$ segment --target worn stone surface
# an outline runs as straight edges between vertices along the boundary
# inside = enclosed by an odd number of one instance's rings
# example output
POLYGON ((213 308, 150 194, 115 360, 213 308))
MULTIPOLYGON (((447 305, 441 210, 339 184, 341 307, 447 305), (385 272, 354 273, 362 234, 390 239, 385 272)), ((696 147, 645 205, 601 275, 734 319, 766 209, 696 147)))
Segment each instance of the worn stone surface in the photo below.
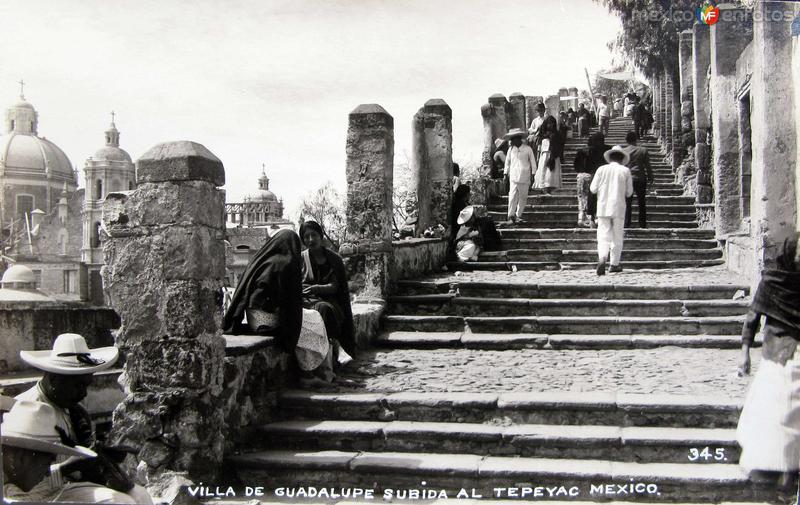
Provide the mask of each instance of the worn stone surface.
MULTIPOLYGON (((798 186, 795 177, 798 160, 797 129, 790 127, 796 119, 792 94, 792 76, 785 66, 792 58, 791 20, 785 18, 786 5, 781 3, 759 2, 754 13, 767 21, 754 23, 753 44, 753 56, 752 97, 759 101, 753 105, 750 120, 752 127, 752 149, 751 221, 757 263, 755 271, 759 271, 779 253, 784 239, 796 230, 798 215, 796 195, 798 186), (775 125, 785 125, 778 135, 775 131, 775 125)), ((798 100, 796 90, 794 100, 798 100)))
POLYGON ((412 149, 413 156, 411 161, 412 177, 412 184, 415 189, 418 206, 418 221, 416 235, 420 236, 431 227, 435 235, 441 237, 449 236, 449 212, 452 202, 452 114, 449 106, 442 100, 430 100, 418 111, 413 120, 412 149))
POLYGON ((738 229, 741 217, 739 208, 740 202, 738 126, 738 116, 736 102, 733 98, 736 94, 736 63, 741 53, 752 39, 752 20, 744 9, 739 9, 724 4, 720 9, 720 21, 711 26, 710 41, 710 54, 712 114, 711 122, 714 126, 713 144, 712 148, 713 156, 715 198, 716 208, 715 215, 717 236, 722 237, 738 229))
POLYGON ((351 280, 357 281, 351 285, 359 296, 370 298, 383 298, 389 289, 389 270, 391 251, 393 168, 394 146, 394 123, 392 117, 378 104, 361 105, 350 113, 347 140, 346 178, 348 185, 346 216, 347 224, 344 247, 341 251, 348 265, 351 280), (370 252, 360 253, 356 251, 366 249, 370 252))
MULTIPOLYGON (((793 35, 793 41, 792 58, 790 66, 792 68, 793 84, 793 90, 800 90, 800 34, 796 30, 793 35)), ((796 150, 799 159, 795 162, 795 184, 800 187, 800 97, 798 97, 798 91, 795 91, 795 126, 796 150)), ((800 191, 796 191, 796 198, 797 218, 796 225, 796 229, 800 231, 800 191)), ((799 7, 795 6, 796 12, 799 7)), ((796 15, 800 16, 800 13, 796 15)))
POLYGON ((695 143, 706 143, 707 130, 710 126, 710 99, 708 72, 710 64, 710 27, 704 24, 698 23, 692 27, 692 69, 693 111, 695 131, 695 143))
POLYGON ((526 119, 525 96, 521 93, 512 93, 509 97, 509 102, 507 120, 508 128, 520 128, 525 129, 527 128, 526 119))
POLYGON ((559 95, 548 95, 544 101, 546 109, 546 115, 550 115, 557 116, 560 109, 560 100, 559 95))
POLYGON ((109 438, 116 444, 141 450, 137 467, 153 486, 169 471, 183 472, 195 479, 212 478, 217 474, 222 456, 223 411, 219 399, 222 392, 224 341, 220 336, 221 298, 218 294, 225 271, 223 233, 224 194, 215 186, 224 182, 222 163, 201 145, 189 142, 159 144, 142 158, 147 183, 137 190, 108 198, 104 205, 103 224, 109 235, 103 246, 105 262, 102 272, 107 298, 123 320, 116 342, 127 359, 121 380, 127 398, 115 409, 113 426, 109 438), (209 208, 201 209, 201 198, 209 208), (167 203, 172 214, 163 211, 167 203))
POLYGON ((393 280, 417 278, 435 272, 439 272, 446 263, 447 243, 444 239, 422 239, 417 239, 398 241, 393 242, 393 261, 392 276, 393 280))
POLYGON ((178 141, 158 144, 150 149, 137 160, 136 164, 137 182, 192 181, 203 181, 211 183, 218 187, 225 184, 225 176, 222 162, 206 148, 202 145, 191 141, 178 141))
POLYGON ((385 311, 385 303, 356 303, 352 304, 355 343, 361 349, 370 348, 380 331, 381 320, 385 311))
POLYGON ((693 146, 695 142, 694 122, 693 77, 693 34, 691 30, 686 30, 680 34, 679 45, 679 71, 680 93, 681 115, 681 126, 682 144, 685 146, 693 146))
POLYGON ((569 103, 568 107, 570 107, 577 111, 578 107, 578 100, 579 92, 577 88, 578 87, 570 87, 568 91, 569 91, 569 96, 577 97, 567 102, 569 103))
POLYGON ((526 120, 525 118, 526 125, 526 129, 529 127, 533 119, 536 117, 535 108, 538 103, 544 103, 543 97, 539 96, 526 96, 525 100, 526 120))

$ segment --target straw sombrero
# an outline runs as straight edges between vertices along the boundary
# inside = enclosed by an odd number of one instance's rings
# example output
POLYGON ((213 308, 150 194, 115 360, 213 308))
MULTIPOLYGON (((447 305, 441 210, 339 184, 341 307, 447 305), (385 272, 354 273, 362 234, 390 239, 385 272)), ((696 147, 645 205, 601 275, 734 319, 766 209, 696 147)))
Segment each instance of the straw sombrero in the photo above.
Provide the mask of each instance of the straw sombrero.
POLYGON ((512 128, 512 129, 508 131, 508 133, 504 135, 504 139, 510 139, 515 137, 522 136, 524 137, 528 135, 527 131, 520 128, 512 128))
POLYGON ((474 206, 466 206, 459 214, 457 220, 457 224, 462 225, 466 223, 473 217, 474 213, 474 206))
POLYGON ((89 449, 80 446, 70 447, 63 444, 55 428, 57 424, 56 413, 51 405, 39 402, 23 400, 18 400, 3 417, 3 421, 0 427, 2 445, 48 453, 82 457, 97 457, 96 453, 89 449))
POLYGON ((20 351, 20 356, 23 361, 36 368, 51 373, 66 375, 79 375, 92 374, 110 368, 117 361, 119 352, 117 348, 112 346, 93 349, 89 349, 84 337, 78 334, 70 333, 60 334, 55 340, 52 350, 28 351, 20 351))
POLYGON ((623 165, 627 165, 630 160, 630 156, 628 152, 620 146, 616 145, 604 153, 604 157, 607 163, 611 163, 610 155, 614 153, 619 153, 623 155, 623 159, 620 163, 623 165))

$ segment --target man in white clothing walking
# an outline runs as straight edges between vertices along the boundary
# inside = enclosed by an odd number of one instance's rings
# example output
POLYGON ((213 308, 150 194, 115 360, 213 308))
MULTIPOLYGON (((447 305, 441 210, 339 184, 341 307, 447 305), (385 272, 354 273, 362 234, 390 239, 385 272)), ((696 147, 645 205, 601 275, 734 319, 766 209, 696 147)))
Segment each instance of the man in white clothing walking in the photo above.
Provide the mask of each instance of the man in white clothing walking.
POLYGON ((508 208, 508 220, 520 224, 524 222, 522 218, 530 187, 533 169, 536 165, 534 154, 531 147, 523 143, 523 138, 528 134, 525 130, 518 128, 513 128, 504 137, 510 141, 511 146, 506 154, 504 177, 509 183, 508 208))
POLYGON ((605 152, 604 157, 608 164, 601 166, 595 174, 590 186, 591 193, 597 193, 597 236, 598 258, 597 275, 606 275, 606 262, 610 260, 610 272, 619 272, 623 270, 620 264, 623 247, 623 234, 627 199, 633 195, 633 183, 630 171, 625 165, 629 162, 629 154, 620 146, 616 146, 605 152))

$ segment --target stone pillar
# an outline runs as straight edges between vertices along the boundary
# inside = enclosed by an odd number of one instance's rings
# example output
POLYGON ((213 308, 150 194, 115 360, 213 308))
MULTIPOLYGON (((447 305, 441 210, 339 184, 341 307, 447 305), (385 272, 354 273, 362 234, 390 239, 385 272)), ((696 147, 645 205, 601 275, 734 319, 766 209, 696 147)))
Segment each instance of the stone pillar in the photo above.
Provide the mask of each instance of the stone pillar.
POLYGON ((558 95, 548 95, 544 103, 546 108, 546 115, 552 115, 557 117, 560 109, 560 100, 558 95))
POLYGON ((530 127, 532 120, 536 117, 535 108, 538 103, 544 103, 543 97, 539 96, 525 96, 526 122, 526 128, 530 127))
POLYGON ((660 82, 657 77, 652 77, 651 80, 652 107, 653 123, 653 133, 654 137, 658 138, 660 133, 659 117, 660 111, 660 82))
MULTIPOLYGON (((484 125, 484 149, 482 155, 482 176, 489 177, 492 165, 492 158, 496 150, 494 142, 496 139, 501 138, 508 132, 507 117, 508 102, 502 94, 496 94, 489 97, 488 103, 484 104, 481 108, 481 113, 484 125)), ((477 195, 471 194, 473 200, 477 195)))
POLYGON ((673 100, 673 81, 671 76, 669 70, 665 70, 664 77, 665 88, 664 93, 664 126, 663 135, 666 152, 671 157, 674 143, 673 130, 673 109, 674 105, 673 100))
POLYGON ((569 107, 570 107, 577 111, 578 105, 578 99, 579 93, 577 88, 576 87, 572 87, 568 89, 569 93, 569 96, 573 96, 576 97, 569 102, 569 107))
POLYGON ((797 136, 794 100, 800 99, 800 89, 796 88, 792 94, 793 77, 787 66, 792 60, 793 53, 791 27, 793 17, 787 19, 784 13, 793 10, 789 3, 777 2, 757 2, 754 13, 758 21, 754 22, 753 41, 753 73, 751 81, 751 100, 753 104, 750 122, 752 129, 751 229, 753 234, 757 266, 753 273, 756 277, 764 265, 779 253, 784 239, 796 230, 798 212, 796 196, 797 191, 796 170, 798 159, 797 136))
POLYGON ((566 101, 562 101, 561 98, 564 98, 569 96, 569 92, 568 88, 563 87, 565 88, 559 88, 558 94, 559 98, 559 113, 561 110, 565 110, 568 106, 568 102, 566 101))
POLYGON ((346 261, 353 290, 361 300, 386 300, 389 290, 389 270, 392 258, 392 208, 394 140, 393 118, 379 104, 362 104, 350 113, 346 150, 346 179, 348 186, 346 214, 347 223, 344 243, 339 251, 346 261))
POLYGON ((223 405, 221 401, 225 344, 221 336, 221 299, 219 293, 225 273, 224 218, 224 190, 225 175, 222 162, 202 145, 193 142, 182 141, 158 144, 145 153, 136 163, 138 186, 133 192, 108 194, 103 206, 103 225, 109 236, 103 243, 104 261, 102 271, 105 293, 110 304, 120 316, 122 324, 115 340, 126 360, 122 377, 126 398, 115 410, 109 439, 113 444, 137 449, 139 477, 146 476, 151 486, 159 486, 172 472, 195 481, 213 482, 222 461, 224 436, 223 405))
POLYGON ((493 111, 491 124, 492 142, 491 141, 492 147, 491 152, 494 153, 494 139, 503 138, 509 129, 508 116, 509 103, 503 94, 495 94, 489 97, 488 102, 493 111))
POLYGON ((682 112, 681 97, 680 80, 677 72, 672 77, 672 98, 671 96, 672 110, 671 122, 672 130, 672 162, 673 172, 681 164, 685 155, 682 140, 682 112))
POLYGON ((694 148, 695 138, 693 126, 694 113, 693 108, 693 35, 691 30, 687 30, 680 33, 679 46, 679 71, 680 93, 681 115, 681 142, 683 146, 694 148))
POLYGON ((710 126, 710 100, 708 72, 710 64, 710 29, 707 25, 698 23, 693 26, 692 63, 694 130, 696 182, 697 189, 696 202, 702 204, 712 203, 714 197, 712 182, 710 147, 708 143, 708 130, 710 126))
POLYGON ((710 27, 710 64, 711 72, 710 89, 712 105, 711 110, 713 130, 712 144, 715 200, 715 227, 718 239, 738 230, 740 223, 740 185, 738 125, 738 116, 736 94, 736 63, 739 56, 752 39, 752 20, 747 9, 733 7, 732 5, 720 5, 720 20, 710 27))
POLYGON ((526 121, 525 96, 520 93, 512 93, 509 98, 509 105, 508 110, 507 123, 509 130, 513 128, 527 129, 526 121))
POLYGON ((796 203, 798 211, 798 215, 796 223, 796 229, 800 231, 800 28, 793 24, 793 53, 790 65, 792 69, 793 79, 793 87, 795 95, 795 133, 797 141, 797 159, 795 165, 796 203))
POLYGON ((443 99, 432 99, 427 101, 414 117, 413 124, 412 149, 413 155, 411 162, 413 185, 416 189, 418 212, 417 236, 421 236, 426 229, 440 225, 444 228, 438 236, 449 237, 449 222, 448 215, 452 200, 452 110, 443 99))

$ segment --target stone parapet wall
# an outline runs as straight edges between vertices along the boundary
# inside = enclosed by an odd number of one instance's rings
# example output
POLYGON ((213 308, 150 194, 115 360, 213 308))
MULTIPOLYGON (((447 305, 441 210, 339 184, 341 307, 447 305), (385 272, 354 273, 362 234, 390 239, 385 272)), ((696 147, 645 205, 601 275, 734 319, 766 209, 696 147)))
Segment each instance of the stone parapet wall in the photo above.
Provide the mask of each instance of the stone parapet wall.
POLYGON ((713 203, 708 204, 697 204, 695 205, 698 224, 698 228, 711 230, 714 229, 714 224, 715 216, 714 218, 715 207, 713 203))
POLYGON ((730 235, 725 242, 724 253, 727 268, 731 271, 741 275, 744 280, 751 283, 751 292, 756 286, 756 267, 754 246, 752 238, 748 235, 730 235))
POLYGON ((446 262, 447 248, 447 241, 442 238, 420 238, 392 242, 393 254, 392 281, 415 278, 428 274, 441 271, 446 262))

